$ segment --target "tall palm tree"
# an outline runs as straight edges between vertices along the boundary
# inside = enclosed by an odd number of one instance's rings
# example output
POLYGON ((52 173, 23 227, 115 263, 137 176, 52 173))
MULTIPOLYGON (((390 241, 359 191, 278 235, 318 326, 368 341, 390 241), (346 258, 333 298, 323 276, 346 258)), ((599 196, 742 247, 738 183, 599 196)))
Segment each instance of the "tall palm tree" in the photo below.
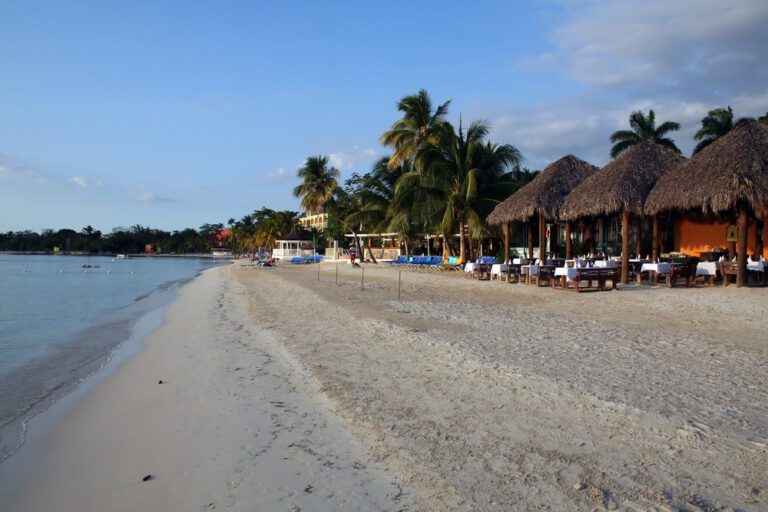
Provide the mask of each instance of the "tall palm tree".
POLYGON ((335 191, 339 186, 338 181, 341 173, 336 169, 328 166, 329 159, 326 155, 309 156, 303 165, 298 171, 297 175, 302 181, 293 191, 294 196, 302 199, 300 204, 309 214, 322 213, 335 191))
POLYGON ((610 140, 614 144, 611 150, 611 157, 615 158, 632 146, 646 140, 653 140, 658 144, 674 151, 679 154, 681 152, 672 139, 665 137, 668 132, 679 130, 680 126, 679 123, 668 121, 663 123, 657 127, 655 123, 655 114, 653 110, 649 110, 647 117, 642 111, 636 111, 632 112, 629 118, 629 123, 632 130, 620 130, 615 132, 611 135, 610 140))
MULTIPOLYGON (((523 157, 514 146, 490 144, 485 141, 489 128, 485 122, 477 121, 470 124, 465 133, 461 123, 457 132, 449 123, 444 123, 435 142, 422 146, 416 156, 423 164, 423 171, 418 174, 418 183, 427 190, 432 191, 431 195, 438 200, 441 232, 447 237, 451 235, 458 223, 460 242, 460 256, 463 260, 467 254, 465 245, 466 225, 471 232, 481 233, 487 230, 485 223, 485 213, 498 202, 484 194, 493 188, 493 184, 503 175, 506 167, 519 164, 523 157)), ((409 187, 413 179, 404 177, 398 182, 397 188, 409 187)))
POLYGON ((694 139, 700 141, 693 150, 693 155, 702 150, 720 137, 728 133, 734 127, 733 112, 730 106, 726 108, 717 108, 709 111, 707 116, 701 120, 702 126, 694 135, 694 139))
POLYGON ((392 147, 393 152, 389 160, 389 169, 392 170, 414 156, 421 145, 430 142, 434 142, 435 136, 445 119, 451 99, 440 105, 433 111, 432 102, 426 90, 422 89, 416 94, 403 97, 398 103, 397 107, 399 111, 403 113, 403 117, 395 122, 390 129, 381 136, 380 140, 383 145, 392 147))

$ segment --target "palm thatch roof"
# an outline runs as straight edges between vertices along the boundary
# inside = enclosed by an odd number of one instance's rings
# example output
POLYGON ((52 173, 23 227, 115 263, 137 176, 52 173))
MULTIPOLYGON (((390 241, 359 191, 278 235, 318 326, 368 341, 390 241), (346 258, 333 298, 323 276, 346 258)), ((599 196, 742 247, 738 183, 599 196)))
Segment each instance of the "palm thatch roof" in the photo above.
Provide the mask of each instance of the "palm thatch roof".
POLYGON ((698 153, 686 162, 660 179, 647 198, 646 211, 650 214, 666 211, 700 209, 704 214, 720 212, 733 209, 742 200, 758 215, 763 215, 768 206, 768 125, 750 120, 741 122, 729 132, 698 153))
POLYGON ((596 216, 616 214, 625 210, 632 214, 642 214, 647 195, 660 177, 683 162, 685 158, 669 149, 650 141, 645 141, 633 146, 580 184, 574 189, 560 209, 561 218, 568 220, 589 216, 596 216))
POLYGON ((499 224, 516 221, 524 221, 532 217, 543 213, 548 218, 557 218, 560 206, 571 191, 586 178, 598 170, 597 167, 572 155, 567 155, 546 167, 537 177, 514 193, 496 207, 487 218, 489 224, 499 224))
POLYGON ((313 233, 298 226, 296 226, 286 235, 278 240, 285 241, 313 241, 313 233))

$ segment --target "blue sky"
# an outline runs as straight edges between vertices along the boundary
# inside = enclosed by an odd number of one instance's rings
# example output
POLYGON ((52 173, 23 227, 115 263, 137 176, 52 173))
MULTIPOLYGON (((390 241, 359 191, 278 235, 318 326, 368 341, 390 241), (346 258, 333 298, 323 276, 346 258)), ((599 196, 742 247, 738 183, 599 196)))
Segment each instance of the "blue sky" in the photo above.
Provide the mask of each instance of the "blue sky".
POLYGON ((768 46, 768 3, 762 0, 725 2, 708 0, 655 1, 407 2, 16 2, 5 0, 0 13, 0 231, 91 226, 104 230, 136 224, 172 230, 240 217, 260 207, 298 210, 298 201, 291 196, 296 169, 308 155, 327 154, 345 176, 369 170, 372 162, 387 151, 377 143, 379 136, 398 116, 395 105, 400 97, 426 87, 435 102, 452 99, 450 120, 488 119, 493 140, 518 146, 534 170, 571 152, 599 166, 607 163, 610 132, 625 127, 631 110, 654 108, 659 121, 676 120, 684 126, 673 136, 687 155, 699 122, 709 109, 730 104, 738 116, 758 116, 768 111, 768 68, 763 50, 768 46))

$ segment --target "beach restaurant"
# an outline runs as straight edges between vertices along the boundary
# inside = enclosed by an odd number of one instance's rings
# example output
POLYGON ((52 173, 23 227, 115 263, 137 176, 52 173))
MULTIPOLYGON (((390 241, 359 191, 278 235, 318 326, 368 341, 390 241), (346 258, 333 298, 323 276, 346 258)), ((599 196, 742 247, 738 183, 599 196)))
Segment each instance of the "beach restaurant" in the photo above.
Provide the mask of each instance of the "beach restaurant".
MULTIPOLYGON (((568 155, 549 165, 534 179, 498 205, 487 218, 488 223, 494 225, 502 224, 506 260, 509 256, 510 242, 510 223, 515 222, 524 223, 527 227, 527 257, 532 258, 534 243, 534 224, 538 221, 539 256, 543 257, 547 252, 555 252, 554 242, 559 237, 550 231, 550 247, 548 251, 546 245, 547 236, 546 225, 548 220, 556 227, 555 221, 559 218, 559 209, 570 192, 586 178, 592 175, 599 168, 572 155, 568 155)), ((565 226, 565 255, 569 260, 572 256, 572 245, 571 226, 569 222, 565 226)))
POLYGON ((663 215, 674 225, 674 251, 696 256, 728 247, 729 259, 736 257, 737 286, 746 284, 748 258, 750 254, 761 271, 763 264, 759 260, 768 256, 768 251, 763 242, 766 235, 765 217, 768 212, 768 124, 752 120, 740 122, 728 133, 661 178, 648 196, 645 211, 657 221, 663 215))
MULTIPOLYGON (((628 283, 630 247, 630 220, 634 217, 636 244, 635 251, 639 257, 642 246, 642 232, 645 201, 647 196, 660 177, 681 164, 686 159, 676 153, 651 141, 645 141, 631 147, 598 171, 587 178, 571 192, 560 209, 560 215, 567 222, 572 222, 577 220, 621 217, 621 284, 628 283)), ((655 261, 659 253, 659 231, 655 225, 652 246, 655 261)))

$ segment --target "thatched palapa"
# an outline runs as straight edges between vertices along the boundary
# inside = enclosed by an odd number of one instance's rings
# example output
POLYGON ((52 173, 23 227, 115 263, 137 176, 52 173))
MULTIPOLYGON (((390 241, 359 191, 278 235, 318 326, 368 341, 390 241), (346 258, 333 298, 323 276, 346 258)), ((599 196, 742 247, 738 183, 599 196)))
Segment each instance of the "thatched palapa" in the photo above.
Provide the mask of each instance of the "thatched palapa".
POLYGON ((557 218, 560 206, 571 191, 586 178, 598 170, 597 167, 572 155, 567 155, 546 167, 536 178, 513 194, 496 207, 487 219, 490 224, 499 224, 516 221, 523 222, 535 216, 543 214, 547 218, 557 218))
POLYGON ((739 124, 727 134, 714 142, 682 165, 662 177, 650 193, 646 203, 646 213, 651 214, 673 210, 686 210, 699 209, 705 214, 734 210, 739 202, 745 202, 760 217, 768 205, 768 126, 756 121, 746 121, 739 124))
POLYGON ((651 141, 644 141, 632 147, 594 174, 585 180, 572 191, 560 209, 560 217, 566 220, 573 220, 581 217, 609 215, 625 212, 638 215, 643 213, 646 197, 661 176, 685 161, 684 157, 651 141))
POLYGON ((666 211, 685 211, 700 210, 704 215, 726 213, 725 218, 738 212, 738 235, 737 286, 746 284, 747 270, 748 232, 751 217, 756 217, 754 253, 758 257, 763 255, 763 238, 764 220, 768 212, 768 125, 753 120, 741 121, 731 131, 714 142, 685 163, 662 178, 648 196, 646 210, 650 215, 666 211))

